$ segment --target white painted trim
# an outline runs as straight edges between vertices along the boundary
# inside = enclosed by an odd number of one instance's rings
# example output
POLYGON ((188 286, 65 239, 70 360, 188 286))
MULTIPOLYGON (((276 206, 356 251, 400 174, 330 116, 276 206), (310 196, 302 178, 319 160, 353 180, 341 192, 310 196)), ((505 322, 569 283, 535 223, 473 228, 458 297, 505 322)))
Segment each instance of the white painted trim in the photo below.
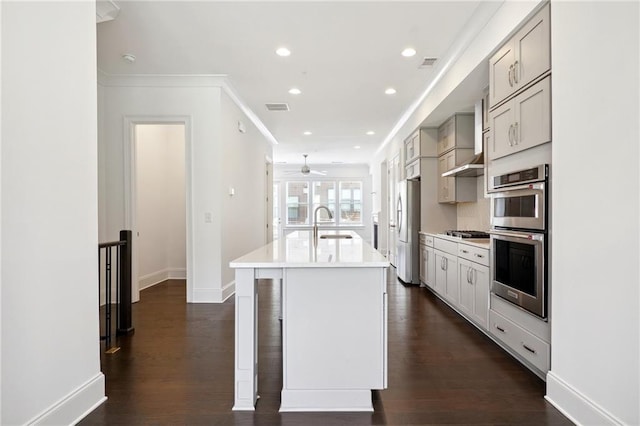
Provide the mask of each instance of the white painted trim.
POLYGON ((221 289, 193 289, 193 298, 189 303, 224 303, 227 299, 235 294, 235 280, 226 285, 221 289))
POLYGON ((222 87, 224 91, 232 100, 237 106, 249 119, 272 145, 278 145, 278 142, 273 135, 264 124, 257 116, 240 97, 229 81, 226 78, 222 83, 222 87))
POLYGON ((544 398, 560 411, 564 415, 576 424, 593 425, 622 425, 625 423, 617 418, 602 407, 592 401, 553 372, 549 371, 547 375, 547 393, 544 398))
POLYGON ((186 268, 165 268, 165 269, 141 276, 138 280, 138 287, 140 291, 170 279, 186 279, 186 268))
POLYGON ((108 399, 105 395, 105 376, 101 373, 98 374, 41 413, 26 424, 31 425, 75 425, 98 406, 108 399), (77 413, 82 413, 79 417, 77 413))
MULTIPOLYGON (((192 207, 192 116, 158 116, 124 116, 123 137, 124 144, 123 152, 124 174, 123 178, 124 186, 124 198, 125 228, 132 230, 132 277, 138 277, 138 258, 135 246, 137 239, 137 225, 136 220, 137 214, 135 210, 136 191, 135 186, 136 179, 135 138, 135 126, 139 124, 181 124, 185 126, 185 192, 186 214, 186 237, 187 299, 190 292, 190 288, 193 284, 191 272, 193 268, 193 238, 192 207)), ((140 280, 133 279, 132 302, 138 302, 140 289, 139 284, 140 280)))
POLYGON ((220 87, 226 93, 237 106, 272 145, 277 145, 278 141, 259 118, 249 107, 239 95, 235 89, 231 84, 226 74, 179 75, 120 75, 108 74, 98 68, 98 84, 111 87, 220 87))
POLYGON ((213 74, 207 75, 155 75, 151 74, 145 75, 137 75, 133 74, 127 75, 119 75, 109 74, 101 70, 97 70, 101 81, 98 81, 105 86, 114 87, 222 87, 227 77, 225 74, 217 75, 213 74))

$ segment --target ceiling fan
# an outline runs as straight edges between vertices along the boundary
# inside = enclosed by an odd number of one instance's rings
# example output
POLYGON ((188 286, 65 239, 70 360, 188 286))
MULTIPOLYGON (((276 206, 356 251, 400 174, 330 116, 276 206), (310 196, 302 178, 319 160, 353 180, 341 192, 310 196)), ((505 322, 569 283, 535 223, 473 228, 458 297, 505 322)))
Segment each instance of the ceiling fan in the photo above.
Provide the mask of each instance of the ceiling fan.
POLYGON ((305 176, 311 174, 315 175, 326 176, 326 172, 316 171, 318 170, 312 170, 307 164, 307 160, 308 154, 303 154, 304 160, 304 164, 301 168, 299 172, 291 171, 286 173, 293 174, 301 173, 305 176))

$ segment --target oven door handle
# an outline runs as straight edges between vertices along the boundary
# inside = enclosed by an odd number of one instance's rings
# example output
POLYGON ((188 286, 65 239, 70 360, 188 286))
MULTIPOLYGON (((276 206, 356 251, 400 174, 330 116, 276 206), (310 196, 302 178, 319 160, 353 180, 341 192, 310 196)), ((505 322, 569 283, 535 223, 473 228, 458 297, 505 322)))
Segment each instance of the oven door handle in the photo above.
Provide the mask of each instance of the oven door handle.
POLYGON ((504 192, 509 193, 510 191, 521 190, 544 190, 545 186, 545 182, 538 182, 532 183, 527 184, 510 186, 506 185, 492 188, 492 192, 504 192))
POLYGON ((525 232, 512 232, 504 230, 498 230, 492 229, 487 232, 492 235, 517 238, 528 240, 542 241, 544 237, 542 234, 529 233, 525 232))

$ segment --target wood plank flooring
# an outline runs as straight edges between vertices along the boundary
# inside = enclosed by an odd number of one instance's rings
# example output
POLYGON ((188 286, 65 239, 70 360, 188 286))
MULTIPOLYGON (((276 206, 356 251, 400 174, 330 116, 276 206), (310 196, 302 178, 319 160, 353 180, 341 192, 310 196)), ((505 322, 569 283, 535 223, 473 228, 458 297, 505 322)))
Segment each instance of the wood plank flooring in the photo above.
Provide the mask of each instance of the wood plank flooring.
POLYGON ((545 384, 427 290, 416 286, 406 286, 394 279, 389 280, 389 389, 373 392, 375 413, 278 413, 282 376, 281 329, 279 319, 279 286, 267 280, 259 284, 259 399, 255 412, 233 412, 234 298, 222 304, 185 304, 185 281, 171 280, 144 290, 133 311, 135 334, 118 339, 120 350, 112 355, 102 354, 102 369, 105 375, 108 400, 85 418, 79 425, 436 425, 572 425, 570 421, 544 400, 545 384))

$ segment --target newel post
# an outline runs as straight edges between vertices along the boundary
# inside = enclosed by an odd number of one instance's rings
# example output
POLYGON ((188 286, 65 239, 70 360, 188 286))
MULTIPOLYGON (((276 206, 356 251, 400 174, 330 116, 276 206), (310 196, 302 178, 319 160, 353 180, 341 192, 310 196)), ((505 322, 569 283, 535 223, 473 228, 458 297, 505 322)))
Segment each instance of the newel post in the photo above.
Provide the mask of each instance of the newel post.
POLYGON ((132 324, 132 231, 128 230, 120 230, 120 242, 125 241, 124 245, 120 246, 119 257, 119 266, 120 278, 119 282, 120 288, 120 304, 117 333, 119 335, 128 334, 134 331, 132 324))

